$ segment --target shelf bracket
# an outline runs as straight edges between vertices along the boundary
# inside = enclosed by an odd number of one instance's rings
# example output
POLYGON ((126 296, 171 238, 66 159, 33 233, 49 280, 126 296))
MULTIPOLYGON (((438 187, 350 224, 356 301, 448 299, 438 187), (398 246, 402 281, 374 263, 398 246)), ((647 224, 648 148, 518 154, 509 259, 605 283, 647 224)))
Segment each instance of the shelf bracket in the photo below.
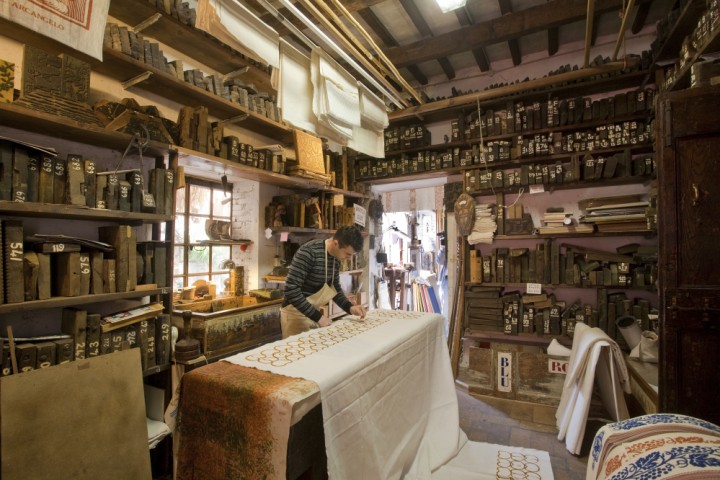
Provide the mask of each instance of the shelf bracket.
POLYGON ((244 74, 248 72, 250 66, 246 66, 241 68, 223 75, 222 79, 223 83, 233 79, 244 74))
POLYGON ((249 117, 249 114, 245 113, 238 115, 226 119, 219 122, 222 125, 235 124, 241 122, 245 120, 249 117))
POLYGON ((146 71, 128 80, 122 82, 122 89, 127 90, 136 85, 145 81, 151 77, 152 72, 146 71))
POLYGON ((163 16, 158 12, 136 25, 133 29, 136 33, 138 33, 152 25, 156 23, 163 16))

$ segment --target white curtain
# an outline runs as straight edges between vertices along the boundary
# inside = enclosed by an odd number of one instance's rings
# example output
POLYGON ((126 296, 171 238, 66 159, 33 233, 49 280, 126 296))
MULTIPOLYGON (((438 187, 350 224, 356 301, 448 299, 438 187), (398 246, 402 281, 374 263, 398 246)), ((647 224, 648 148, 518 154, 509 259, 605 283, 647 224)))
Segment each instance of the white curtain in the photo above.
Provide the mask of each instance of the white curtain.
POLYGON ((316 46, 311 53, 311 77, 314 87, 313 110, 318 119, 318 133, 327 136, 343 143, 353 136, 353 127, 360 127, 360 114, 359 93, 356 80, 320 48, 316 46))
POLYGON ((365 85, 358 83, 358 87, 360 95, 360 108, 361 126, 353 128, 353 133, 348 142, 349 147, 359 152, 378 158, 384 158, 384 130, 389 124, 387 109, 383 101, 370 91, 365 85))
POLYGON ((298 128, 315 133, 317 120, 312 108, 313 86, 310 77, 310 58, 283 40, 280 44, 280 80, 278 88, 278 105, 282 113, 283 119, 298 128))
POLYGON ((277 32, 262 21, 244 6, 235 0, 198 0, 197 18, 195 26, 249 57, 259 60, 275 68, 279 68, 279 36, 277 32))

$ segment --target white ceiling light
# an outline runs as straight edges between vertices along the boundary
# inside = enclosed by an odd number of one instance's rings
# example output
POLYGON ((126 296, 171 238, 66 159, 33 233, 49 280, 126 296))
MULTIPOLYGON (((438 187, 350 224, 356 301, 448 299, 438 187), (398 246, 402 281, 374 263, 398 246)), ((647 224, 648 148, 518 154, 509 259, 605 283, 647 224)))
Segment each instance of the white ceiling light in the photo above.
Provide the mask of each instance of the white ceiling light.
POLYGON ((438 5, 443 13, 446 13, 451 11, 465 6, 467 0, 435 0, 438 5))

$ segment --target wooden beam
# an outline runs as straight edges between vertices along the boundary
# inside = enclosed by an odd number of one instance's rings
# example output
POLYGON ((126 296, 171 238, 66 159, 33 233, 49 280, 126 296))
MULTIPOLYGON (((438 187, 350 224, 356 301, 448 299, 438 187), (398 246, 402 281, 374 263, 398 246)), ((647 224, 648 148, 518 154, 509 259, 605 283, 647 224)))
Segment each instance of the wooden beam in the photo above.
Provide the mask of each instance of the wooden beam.
POLYGON ((631 28, 631 33, 636 34, 641 30, 645 24, 652 2, 648 2, 639 6, 634 19, 631 28))
POLYGON ((399 45, 393 36, 370 8, 365 8, 357 12, 363 20, 367 23, 368 27, 374 31, 386 47, 394 47, 399 45))
MULTIPOLYGON (((469 26, 431 38, 421 40, 405 46, 390 48, 387 53, 388 58, 398 67, 415 64, 490 45, 584 19, 586 15, 586 2, 578 0, 556 0, 488 21, 469 26)), ((600 13, 616 10, 622 6, 623 0, 596 0, 595 12, 600 13)), ((638 0, 638 5, 652 0, 638 0)))
POLYGON ((585 43, 584 60, 583 67, 589 67, 589 60, 592 34, 595 5, 595 0, 587 0, 586 28, 585 43))
POLYGON ((519 44, 517 39, 513 39, 508 41, 508 45, 513 63, 514 66, 517 66, 521 64, 522 60, 519 44))
POLYGON ((558 52, 559 48, 559 31, 558 27, 552 27, 547 30, 548 40, 548 56, 552 56, 558 52))
POLYGON ((433 33, 418 8, 414 0, 400 0, 400 3, 416 28, 423 38, 429 37, 433 37, 433 33))
POLYGON ((426 85, 428 84, 428 80, 426 76, 425 76, 417 65, 411 65, 405 68, 407 68, 407 69, 416 80, 422 85, 426 85))
POLYGON ((617 60, 618 53, 623 43, 628 22, 631 14, 634 8, 634 0, 629 0, 623 16, 617 40, 615 48, 613 54, 611 58, 613 61, 617 60))
POLYGON ((443 57, 438 59, 438 62, 443 70, 448 79, 450 80, 454 79, 456 75, 454 69, 448 59, 443 57))
POLYGON ((454 10, 459 23, 462 26, 470 25, 474 23, 474 21, 471 14, 465 6, 454 10))
POLYGON ((490 70, 490 63, 486 52, 484 48, 477 48, 472 50, 472 53, 482 73, 490 70))

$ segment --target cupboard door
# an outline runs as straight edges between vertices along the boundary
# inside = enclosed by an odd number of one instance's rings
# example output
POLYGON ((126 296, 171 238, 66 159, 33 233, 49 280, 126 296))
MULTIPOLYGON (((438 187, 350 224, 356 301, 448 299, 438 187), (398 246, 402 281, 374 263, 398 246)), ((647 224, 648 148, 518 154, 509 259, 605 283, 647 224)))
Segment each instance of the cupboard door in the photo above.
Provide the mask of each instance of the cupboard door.
POLYGON ((683 413, 715 422, 720 421, 720 412, 715 404, 720 383, 720 314, 720 171, 717 155, 720 150, 720 88, 712 87, 661 95, 658 99, 658 161, 659 199, 658 210, 661 311, 660 328, 660 406, 662 411, 683 413))

